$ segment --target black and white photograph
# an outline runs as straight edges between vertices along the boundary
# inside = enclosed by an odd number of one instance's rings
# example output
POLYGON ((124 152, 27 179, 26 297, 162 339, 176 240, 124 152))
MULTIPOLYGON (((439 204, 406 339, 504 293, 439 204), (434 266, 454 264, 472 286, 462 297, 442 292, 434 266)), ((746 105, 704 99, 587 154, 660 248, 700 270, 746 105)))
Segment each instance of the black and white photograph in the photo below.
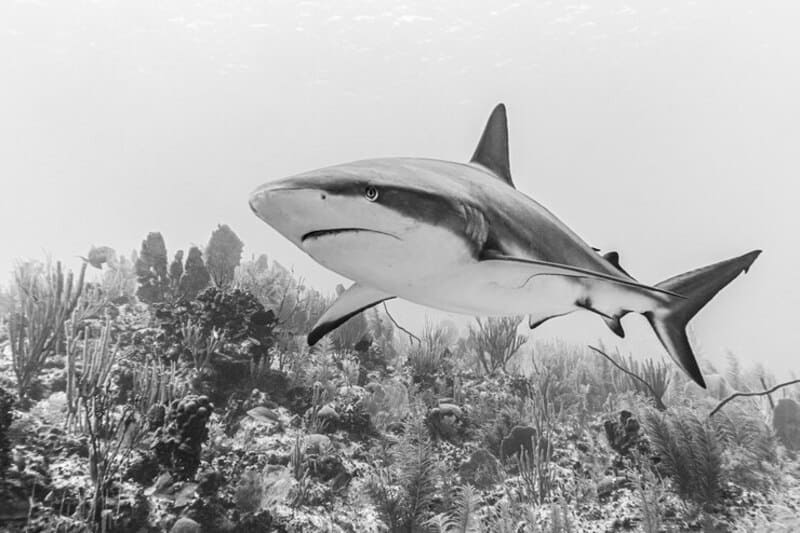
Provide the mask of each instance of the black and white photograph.
POLYGON ((525 0, 344 0, 3 0, 0 17, 0 533, 613 533, 790 533, 800 531, 800 156, 800 4, 791 1, 525 0))

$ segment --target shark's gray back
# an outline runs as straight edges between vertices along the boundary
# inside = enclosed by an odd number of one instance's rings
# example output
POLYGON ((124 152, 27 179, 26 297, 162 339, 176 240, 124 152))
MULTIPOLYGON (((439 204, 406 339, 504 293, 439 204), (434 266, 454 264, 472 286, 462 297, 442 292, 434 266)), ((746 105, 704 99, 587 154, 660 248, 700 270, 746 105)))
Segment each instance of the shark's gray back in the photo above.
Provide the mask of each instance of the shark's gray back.
POLYGON ((506 255, 526 259, 531 259, 575 266, 615 276, 621 274, 546 208, 479 165, 422 158, 381 158, 350 163, 336 167, 346 172, 348 167, 363 173, 366 168, 375 173, 376 180, 385 181, 393 185, 426 192, 441 199, 444 204, 468 206, 481 212, 488 223, 488 234, 482 248, 506 255))

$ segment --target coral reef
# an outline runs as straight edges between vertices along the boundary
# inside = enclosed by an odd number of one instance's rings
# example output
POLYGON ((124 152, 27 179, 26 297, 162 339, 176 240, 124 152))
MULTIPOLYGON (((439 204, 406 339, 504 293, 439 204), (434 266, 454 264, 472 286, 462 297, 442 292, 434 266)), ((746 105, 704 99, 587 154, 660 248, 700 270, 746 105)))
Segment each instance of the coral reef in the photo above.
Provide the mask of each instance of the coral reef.
MULTIPOLYGON (((766 531, 779 523, 792 531, 800 525, 791 511, 800 508, 800 465, 796 456, 797 398, 783 397, 771 412, 768 401, 732 402, 710 419, 708 397, 670 398, 662 393, 670 381, 662 365, 637 366, 650 388, 592 352, 561 344, 517 345, 511 320, 474 329, 472 344, 448 324, 428 325, 418 339, 393 334, 393 324, 375 311, 334 342, 328 338, 309 350, 300 331, 318 312, 322 298, 263 257, 237 268, 231 286, 207 288, 197 248, 167 265, 163 238, 150 236, 139 259, 142 300, 106 306, 94 287, 83 290, 44 362, 30 372, 27 403, 0 391, 0 520, 9 532, 68 531, 210 531, 231 532, 282 531, 766 531)), ((10 346, 0 358, 0 385, 19 392, 10 346)), ((763 376, 737 369, 731 380, 753 390, 763 376)))
POLYGON ((788 449, 795 451, 800 450, 800 404, 793 399, 788 398, 784 398, 779 400, 773 411, 773 415, 772 424, 778 438, 788 449))
POLYGON ((199 466, 202 446, 208 437, 207 423, 214 410, 214 406, 206 396, 189 395, 182 399, 174 401, 164 419, 163 425, 156 430, 156 440, 153 445, 153 450, 160 464, 178 479, 189 479, 194 476, 199 466))

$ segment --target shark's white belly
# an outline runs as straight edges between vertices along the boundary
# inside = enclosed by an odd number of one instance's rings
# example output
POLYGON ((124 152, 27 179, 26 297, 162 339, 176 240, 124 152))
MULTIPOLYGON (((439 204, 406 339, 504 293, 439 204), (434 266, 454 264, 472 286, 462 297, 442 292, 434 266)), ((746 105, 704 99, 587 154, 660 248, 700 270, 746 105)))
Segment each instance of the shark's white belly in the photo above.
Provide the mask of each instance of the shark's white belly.
POLYGON ((481 316, 499 316, 525 314, 544 317, 554 316, 575 310, 575 302, 588 290, 580 279, 549 275, 510 275, 477 261, 464 240, 457 238, 444 228, 429 228, 407 231, 401 238, 367 232, 345 233, 324 237, 304 244, 304 249, 319 262, 342 275, 360 283, 413 302, 446 311, 481 316))
POLYGON ((441 310, 479 316, 500 316, 528 314, 534 322, 587 307, 612 317, 623 311, 645 312, 653 308, 653 296, 636 289, 605 281, 574 275, 554 274, 550 268, 510 261, 477 261, 466 240, 458 238, 445 228, 429 227, 410 227, 401 237, 371 232, 346 232, 304 242, 305 250, 321 264, 358 283, 407 300, 441 310))
POLYGON ((503 278, 477 262, 474 262, 452 270, 445 274, 420 281, 409 287, 406 293, 398 296, 414 302, 447 311, 479 316, 501 316, 527 314, 537 317, 546 317, 564 314, 576 309, 575 304, 585 293, 587 289, 577 278, 547 275, 535 276, 528 279, 503 278))
POLYGON ((447 311, 479 316, 502 316, 528 314, 532 324, 554 317, 564 315, 580 309, 589 309, 602 315, 613 317, 632 311, 641 313, 653 310, 657 302, 652 295, 637 288, 588 277, 553 274, 551 269, 523 263, 496 261, 474 261, 450 270, 445 274, 418 281, 407 288, 404 293, 396 292, 397 296, 421 304, 447 311))
POLYGON ((366 231, 340 233, 304 242, 303 249, 322 265, 350 279, 385 291, 399 294, 408 292, 419 280, 437 277, 473 260, 465 241, 456 237, 448 230, 416 223, 411 225, 398 235, 391 235, 366 231))

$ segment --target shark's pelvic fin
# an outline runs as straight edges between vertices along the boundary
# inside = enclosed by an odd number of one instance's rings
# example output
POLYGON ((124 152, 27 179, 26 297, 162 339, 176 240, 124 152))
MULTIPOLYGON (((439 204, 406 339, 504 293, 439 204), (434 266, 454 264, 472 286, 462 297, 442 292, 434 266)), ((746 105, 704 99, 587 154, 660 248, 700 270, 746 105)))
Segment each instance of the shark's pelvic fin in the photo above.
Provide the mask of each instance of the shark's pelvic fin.
POLYGON ((620 264, 619 253, 615 251, 610 251, 602 256, 618 270, 624 274, 630 277, 630 275, 620 264))
POLYGON ((480 258, 481 262, 490 261, 494 262, 507 263, 529 271, 531 277, 538 275, 554 275, 584 278, 607 281, 613 283, 636 288, 652 293, 663 294, 683 300, 683 296, 669 289, 660 287, 654 287, 638 283, 628 278, 620 278, 568 265, 508 256, 491 251, 484 251, 480 258))
POLYGON ((337 328, 356 314, 381 302, 395 297, 396 296, 372 288, 355 283, 341 294, 319 319, 312 329, 307 338, 309 346, 313 345, 327 333, 337 328))
POLYGON ((679 275, 659 283, 657 287, 665 290, 680 292, 687 299, 672 301, 662 308, 645 314, 661 342, 669 354, 700 386, 705 388, 705 383, 686 334, 685 329, 690 319, 723 288, 744 271, 745 273, 761 252, 756 250, 735 258, 717 263, 679 275))
POLYGON ((501 103, 495 107, 488 120, 480 140, 470 162, 479 164, 493 172, 499 178, 514 187, 510 171, 508 137, 507 118, 505 105, 501 103))
POLYGON ((576 302, 576 306, 587 310, 600 316, 611 331, 621 338, 625 337, 624 331, 621 325, 620 319, 626 312, 616 315, 611 315, 604 313, 604 312, 593 307, 591 300, 585 298, 584 300, 576 302))

